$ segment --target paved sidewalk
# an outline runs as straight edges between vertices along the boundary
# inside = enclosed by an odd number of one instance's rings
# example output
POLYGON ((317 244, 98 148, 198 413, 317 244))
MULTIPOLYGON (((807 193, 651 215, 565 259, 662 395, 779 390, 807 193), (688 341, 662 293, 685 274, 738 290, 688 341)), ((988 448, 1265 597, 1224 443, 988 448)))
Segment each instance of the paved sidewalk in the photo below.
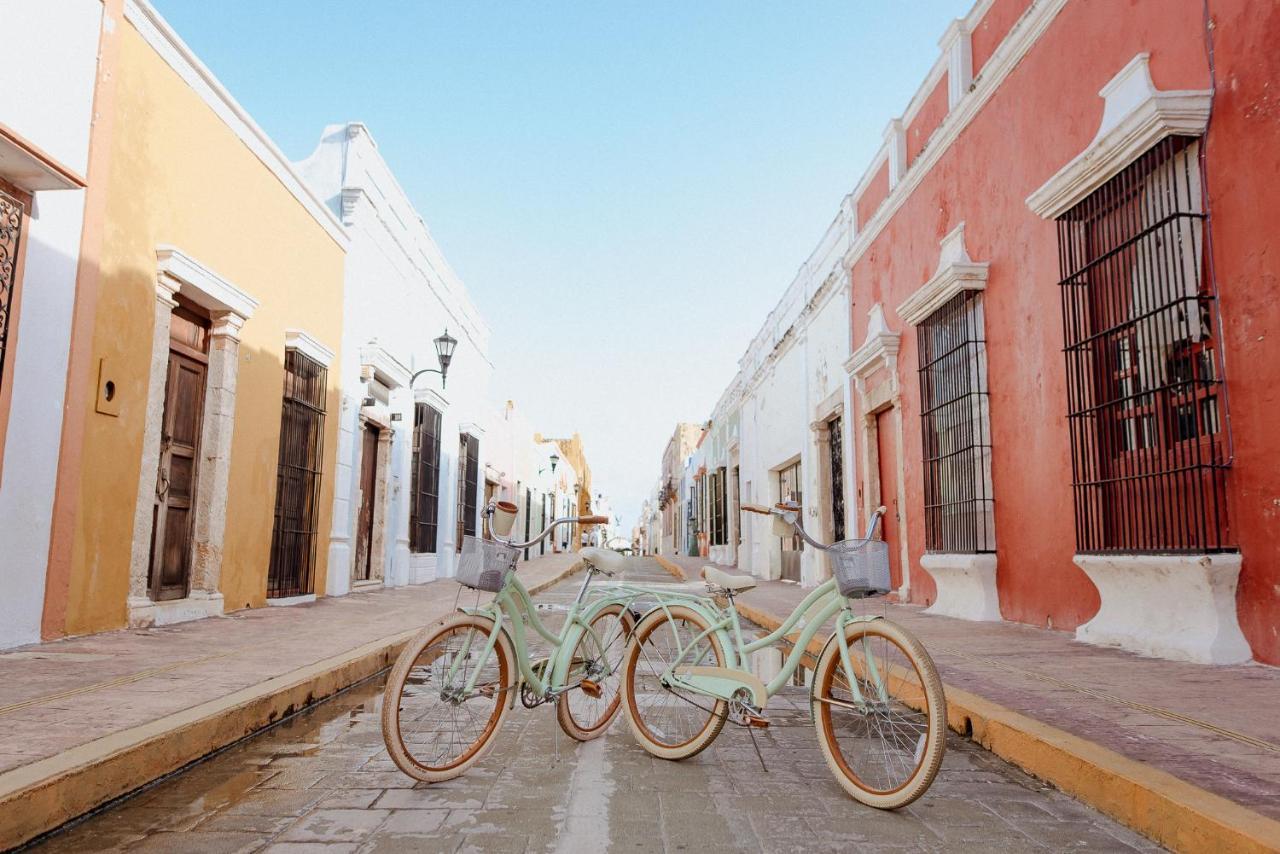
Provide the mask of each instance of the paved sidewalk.
MULTIPOLYGON (((1280 818, 1280 736, 1275 729, 1280 702, 1280 669, 1260 665, 1208 666, 1161 660, 1076 642, 1072 634, 1007 623, 979 623, 925 614, 919 606, 885 604, 875 599, 866 605, 908 628, 926 644, 948 688, 962 691, 1145 765, 1274 820, 1280 818)), ((792 583, 760 581, 756 589, 739 597, 740 604, 776 621, 786 617, 808 591, 792 583)), ((706 560, 680 557, 673 560, 694 580, 706 560)), ((1280 825, 1262 822, 1263 832, 1276 833, 1280 825)), ((1269 839, 1270 844, 1280 849, 1280 834, 1269 839)))
MULTIPOLYGON (((13 842, 10 818, 28 814, 33 807, 57 812, 46 830, 106 800, 195 759, 282 716, 376 672, 390 660, 409 634, 452 611, 460 587, 449 579, 420 585, 358 593, 291 607, 256 609, 162 628, 123 630, 17 648, 0 653, 0 850, 13 842), (34 794, 69 776, 90 773, 97 762, 103 767, 102 780, 85 779, 37 802, 34 794), (107 770, 105 762, 118 760, 126 750, 145 747, 127 762, 107 770)), ((544 589, 572 572, 579 562, 574 554, 541 557, 520 567, 521 579, 532 589, 544 589)), ((464 601, 476 602, 476 593, 464 590, 464 601)))

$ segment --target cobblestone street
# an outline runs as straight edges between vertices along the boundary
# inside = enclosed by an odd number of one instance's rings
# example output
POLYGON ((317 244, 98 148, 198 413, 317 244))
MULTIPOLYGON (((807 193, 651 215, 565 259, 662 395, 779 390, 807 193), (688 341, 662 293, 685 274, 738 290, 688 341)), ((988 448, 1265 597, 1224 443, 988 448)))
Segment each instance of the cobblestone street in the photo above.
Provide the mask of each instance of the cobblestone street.
MULTIPOLYGON (((770 704, 771 728, 757 734, 759 757, 746 730, 729 726, 709 750, 681 764, 653 759, 635 744, 621 716, 603 739, 579 745, 561 733, 550 709, 518 710, 508 718, 496 748, 463 778, 432 786, 418 785, 394 768, 381 744, 381 678, 360 685, 145 791, 47 841, 38 851, 222 852, 687 851, 890 851, 1157 850, 1146 840, 953 735, 941 774, 925 798, 897 813, 877 812, 844 796, 824 764, 806 710, 807 690, 793 687, 770 704)), ((563 602, 575 595, 581 576, 567 580, 538 598, 543 603, 563 602)), ((670 580, 655 567, 641 566, 631 580, 670 580)))

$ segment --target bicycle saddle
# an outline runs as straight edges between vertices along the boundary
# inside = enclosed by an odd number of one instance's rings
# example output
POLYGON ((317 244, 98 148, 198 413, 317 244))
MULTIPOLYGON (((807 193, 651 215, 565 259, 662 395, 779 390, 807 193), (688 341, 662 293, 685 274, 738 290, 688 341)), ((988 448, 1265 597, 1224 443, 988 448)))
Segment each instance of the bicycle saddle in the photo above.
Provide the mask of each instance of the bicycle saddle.
POLYGON ((626 558, 612 550, 595 547, 584 547, 578 552, 582 558, 607 574, 613 574, 624 571, 626 567, 626 558))
POLYGON ((733 574, 723 571, 713 566, 708 566, 703 567, 702 574, 703 579, 713 585, 734 592, 743 592, 754 588, 758 582, 752 576, 733 574))

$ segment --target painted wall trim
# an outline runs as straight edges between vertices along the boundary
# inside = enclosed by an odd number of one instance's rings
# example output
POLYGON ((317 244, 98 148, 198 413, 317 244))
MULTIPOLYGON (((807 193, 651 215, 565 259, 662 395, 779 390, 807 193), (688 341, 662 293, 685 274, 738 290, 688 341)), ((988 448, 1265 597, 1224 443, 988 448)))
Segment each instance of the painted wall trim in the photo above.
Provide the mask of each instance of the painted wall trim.
POLYGON ((270 138, 147 0, 125 0, 124 15, 144 39, 214 112, 247 146, 344 251, 349 248, 349 239, 339 219, 313 192, 297 173, 290 162, 270 138))
POLYGON ((940 241, 940 255, 938 268, 933 277, 898 306, 897 313, 903 321, 914 326, 918 325, 963 290, 985 290, 989 265, 985 262, 973 262, 964 244, 964 222, 961 222, 940 241))
POLYGON ((295 349, 327 368, 331 365, 335 357, 335 352, 304 330, 296 329, 287 329, 285 336, 285 343, 286 349, 295 349))
MULTIPOLYGON (((181 293, 185 287, 200 292, 196 300, 201 306, 215 312, 229 312, 239 317, 242 321, 251 317, 258 306, 259 301, 175 246, 162 244, 156 248, 158 276, 176 282, 180 287, 172 289, 181 293)), ((193 296, 187 291, 184 296, 193 296)))
POLYGON ((884 364, 887 358, 895 357, 899 353, 901 333, 889 331, 885 322, 882 308, 878 303, 868 311, 868 331, 864 342, 850 357, 845 364, 846 372, 863 380, 874 370, 884 364))
POLYGON ((410 370, 383 347, 375 342, 371 342, 360 349, 360 361, 362 376, 375 379, 391 389, 408 387, 411 377, 410 370))
POLYGON ((973 621, 1002 621, 996 583, 997 561, 995 554, 928 553, 921 556, 920 565, 934 580, 938 596, 933 605, 926 609, 925 613, 945 616, 973 621))
POLYGON ((0 177, 28 193, 46 190, 83 189, 87 184, 86 178, 57 160, 17 132, 0 121, 0 177))
POLYGON ((1163 139, 1171 135, 1202 136, 1207 126, 1212 98, 1209 90, 1156 90, 1150 74, 1148 52, 1138 54, 1098 92, 1105 101, 1104 113, 1095 138, 1086 148, 1025 200, 1029 208, 1043 218, 1054 219, 1073 207, 1163 139))

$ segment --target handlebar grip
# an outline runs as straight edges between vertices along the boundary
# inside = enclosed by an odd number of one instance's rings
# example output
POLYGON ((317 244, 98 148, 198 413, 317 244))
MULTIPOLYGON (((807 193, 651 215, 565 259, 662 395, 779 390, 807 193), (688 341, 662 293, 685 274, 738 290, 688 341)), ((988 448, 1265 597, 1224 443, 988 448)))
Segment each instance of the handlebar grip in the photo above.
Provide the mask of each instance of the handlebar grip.
POLYGON ((594 515, 592 516, 578 517, 579 524, 587 525, 600 524, 608 524, 609 520, 609 516, 599 515, 594 515))
POLYGON ((746 511, 763 515, 769 515, 771 511, 767 508, 758 505, 748 504, 742 504, 741 509, 746 511))
POLYGON ((881 515, 885 515, 887 512, 887 506, 881 505, 875 510, 876 514, 881 515))

